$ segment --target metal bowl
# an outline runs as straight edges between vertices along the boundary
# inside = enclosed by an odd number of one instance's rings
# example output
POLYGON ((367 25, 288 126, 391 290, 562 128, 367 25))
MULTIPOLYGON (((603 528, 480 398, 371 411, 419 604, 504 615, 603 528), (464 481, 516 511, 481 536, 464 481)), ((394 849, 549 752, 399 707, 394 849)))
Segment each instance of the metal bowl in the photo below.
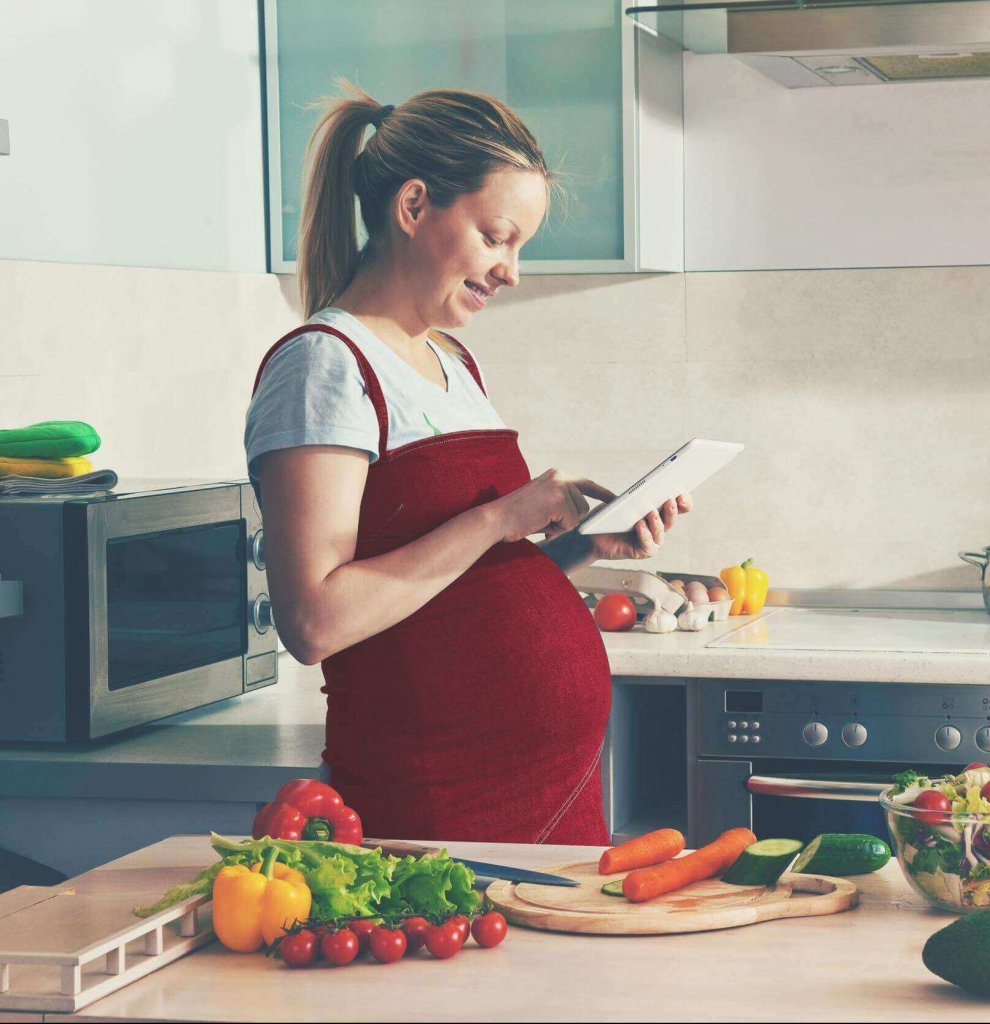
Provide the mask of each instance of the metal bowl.
POLYGON ((982 552, 959 552, 959 558, 975 566, 982 571, 982 588, 984 604, 988 615, 990 615, 990 573, 987 572, 990 565, 990 546, 984 548, 982 552))

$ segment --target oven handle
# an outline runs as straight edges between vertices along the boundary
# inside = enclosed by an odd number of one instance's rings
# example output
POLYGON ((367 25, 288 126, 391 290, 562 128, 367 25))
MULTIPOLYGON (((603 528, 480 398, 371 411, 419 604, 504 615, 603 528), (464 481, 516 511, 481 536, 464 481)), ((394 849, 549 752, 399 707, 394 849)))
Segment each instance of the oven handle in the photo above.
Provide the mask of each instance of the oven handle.
POLYGON ((881 792, 888 788, 888 784, 878 783, 841 781, 824 779, 805 779, 754 775, 747 779, 746 786, 751 793, 765 795, 826 800, 876 802, 881 792))

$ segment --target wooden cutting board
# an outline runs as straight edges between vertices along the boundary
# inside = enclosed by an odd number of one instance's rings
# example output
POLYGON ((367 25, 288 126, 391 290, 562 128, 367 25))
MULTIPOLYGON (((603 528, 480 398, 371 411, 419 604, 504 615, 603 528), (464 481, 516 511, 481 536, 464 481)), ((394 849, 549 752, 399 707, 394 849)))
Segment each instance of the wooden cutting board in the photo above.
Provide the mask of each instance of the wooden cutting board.
POLYGON ((511 923, 539 929, 566 932, 619 935, 685 933, 731 928, 782 918, 833 914, 852 908, 858 903, 858 889, 846 879, 807 874, 786 874, 774 887, 729 885, 714 878, 696 883, 639 905, 600 892, 604 883, 623 878, 626 873, 605 876, 598 873, 598 862, 579 862, 555 865, 542 870, 579 881, 580 887, 560 887, 498 881, 490 885, 486 894, 511 923))

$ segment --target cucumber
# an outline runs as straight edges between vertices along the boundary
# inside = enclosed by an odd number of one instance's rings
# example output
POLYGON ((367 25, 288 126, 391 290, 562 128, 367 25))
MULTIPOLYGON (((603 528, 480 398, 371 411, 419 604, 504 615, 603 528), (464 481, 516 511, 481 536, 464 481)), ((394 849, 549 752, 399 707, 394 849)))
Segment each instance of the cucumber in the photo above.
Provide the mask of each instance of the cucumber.
POLYGON ((795 873, 812 873, 833 876, 841 876, 871 873, 881 868, 890 860, 891 852, 886 842, 872 835, 856 834, 823 834, 812 840, 798 858, 792 869, 795 873))
POLYGON ((751 843, 721 877, 721 881, 735 885, 746 885, 769 886, 775 884, 804 846, 800 841, 791 839, 767 839, 751 843))
POLYGON ((605 884, 601 888, 601 892, 606 895, 611 896, 623 897, 624 895, 622 888, 623 883, 623 879, 619 879, 605 884))

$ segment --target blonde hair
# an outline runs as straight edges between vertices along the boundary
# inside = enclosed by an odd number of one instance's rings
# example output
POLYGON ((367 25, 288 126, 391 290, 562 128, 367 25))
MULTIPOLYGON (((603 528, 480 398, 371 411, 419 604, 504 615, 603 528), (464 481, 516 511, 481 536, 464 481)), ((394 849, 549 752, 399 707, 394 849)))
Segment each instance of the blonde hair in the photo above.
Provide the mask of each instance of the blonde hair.
MULTIPOLYGON (((301 305, 307 319, 320 309, 332 304, 348 286, 363 262, 374 258, 388 239, 390 204, 401 184, 414 177, 424 181, 431 203, 443 209, 452 205, 459 196, 480 190, 491 171, 506 168, 540 172, 547 182, 548 198, 557 195, 566 200, 560 172, 550 170, 534 137, 512 109, 494 97, 477 92, 439 89, 422 92, 391 109, 362 150, 361 145, 366 128, 373 124, 382 106, 367 93, 345 78, 337 78, 336 86, 352 98, 333 97, 318 104, 323 110, 306 147, 297 260, 301 305), (355 204, 356 195, 368 236, 367 244, 359 251, 355 204)), ((461 355, 445 337, 432 330, 429 338, 449 352, 461 355)))

